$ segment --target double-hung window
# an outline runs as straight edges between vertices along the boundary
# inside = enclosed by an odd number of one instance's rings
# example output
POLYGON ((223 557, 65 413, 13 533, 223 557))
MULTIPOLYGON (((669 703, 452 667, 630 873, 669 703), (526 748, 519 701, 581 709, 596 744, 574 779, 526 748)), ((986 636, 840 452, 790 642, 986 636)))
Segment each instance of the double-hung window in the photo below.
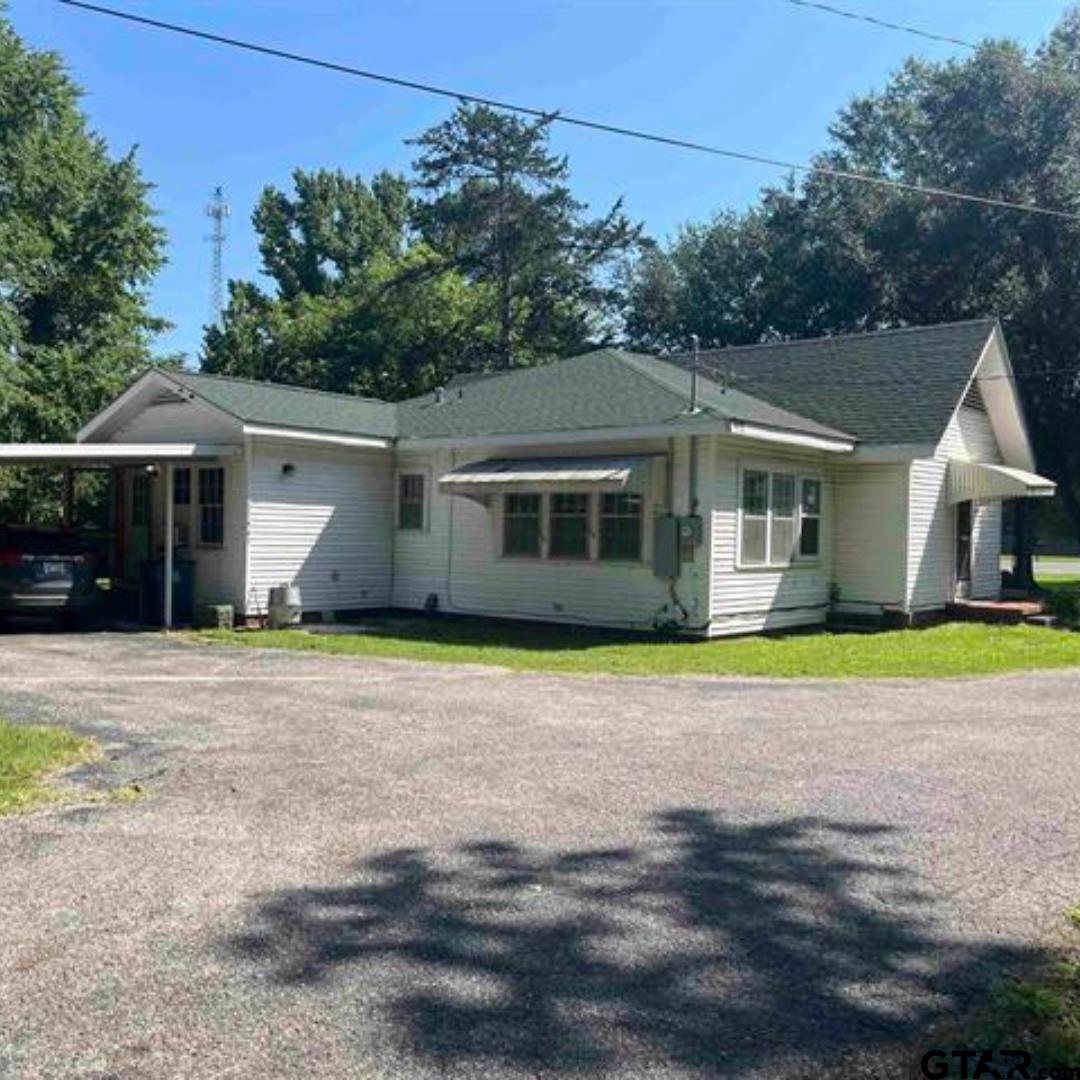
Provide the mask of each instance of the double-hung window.
POLYGON ((224 542, 224 469, 219 467, 198 469, 199 525, 199 543, 206 546, 222 546, 224 542))
POLYGON ((425 476, 421 473, 400 474, 398 481, 398 528, 402 530, 423 530, 425 514, 425 476))
POLYGON ((643 500, 640 494, 606 493, 601 495, 600 518, 599 558, 609 560, 640 560, 642 556, 643 516, 643 500))
POLYGON ((814 559, 820 555, 821 532, 821 480, 814 478, 804 477, 801 482, 800 521, 799 546, 798 553, 801 558, 814 559))
POLYGON ((822 486, 820 478, 800 475, 790 472, 748 468, 742 472, 739 563, 743 567, 768 566, 786 566, 799 560, 813 560, 819 558, 821 542, 822 486))
POLYGON ((552 558, 589 558, 589 495, 580 493, 554 493, 550 495, 548 556, 552 558))
POLYGON ((524 494, 508 494, 504 497, 503 514, 503 554, 507 556, 522 556, 537 557, 541 555, 541 494, 522 493, 524 494))

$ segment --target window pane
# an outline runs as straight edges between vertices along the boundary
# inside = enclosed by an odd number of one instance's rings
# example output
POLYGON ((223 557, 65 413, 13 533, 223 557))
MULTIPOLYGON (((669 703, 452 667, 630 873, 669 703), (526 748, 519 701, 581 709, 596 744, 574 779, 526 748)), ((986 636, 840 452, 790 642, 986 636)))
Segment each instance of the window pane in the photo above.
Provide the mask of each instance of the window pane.
POLYGON ((549 556, 583 558, 588 556, 588 496, 583 494, 552 494, 551 499, 551 523, 549 549, 549 556))
POLYGON ((802 521, 800 540, 800 556, 815 556, 819 555, 820 533, 820 519, 816 517, 804 517, 802 521))
POLYGON ((821 482, 813 479, 803 479, 802 484, 802 509, 804 514, 819 516, 821 508, 821 482))
POLYGON ((144 474, 135 476, 132 491, 132 524, 137 527, 144 527, 149 525, 151 500, 150 489, 150 478, 144 474))
POLYGON ((766 559, 766 532, 767 522, 764 517, 750 517, 744 516, 742 524, 742 538, 741 563, 745 565, 757 565, 764 564, 766 559))
POLYGON ((795 508, 795 493, 796 489, 795 478, 792 474, 777 473, 772 476, 772 507, 773 515, 784 518, 794 517, 795 508))
POLYGON ((191 476, 190 469, 181 468, 175 470, 173 474, 173 489, 175 505, 186 506, 190 504, 191 486, 191 476))
POLYGON ((765 472, 747 470, 743 475, 743 493, 742 508, 745 513, 755 515, 766 515, 768 508, 769 475, 765 472))
POLYGON ((207 468, 199 470, 200 543, 211 545, 221 545, 224 540, 224 470, 220 468, 207 468))
POLYGON ((398 523, 400 529, 422 530, 424 523, 424 476, 419 473, 399 476, 399 490, 398 523))
POLYGON ((602 495, 600 529, 600 548, 599 555, 601 559, 636 560, 641 559, 642 533, 642 499, 640 495, 618 493, 602 495))
POLYGON ((794 518, 789 518, 773 516, 772 521, 772 534, 771 539, 770 562, 776 564, 786 563, 790 561, 793 554, 795 535, 795 523, 794 518))
POLYGON ((506 495, 504 503, 504 521, 503 554, 508 555, 519 555, 538 556, 540 552, 540 496, 532 494, 506 495))

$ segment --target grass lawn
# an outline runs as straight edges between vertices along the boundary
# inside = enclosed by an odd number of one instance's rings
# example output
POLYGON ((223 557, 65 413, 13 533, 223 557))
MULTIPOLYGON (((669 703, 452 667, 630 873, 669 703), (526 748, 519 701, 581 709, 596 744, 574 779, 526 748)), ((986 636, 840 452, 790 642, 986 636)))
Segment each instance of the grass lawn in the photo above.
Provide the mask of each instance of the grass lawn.
POLYGON ((941 677, 1080 665, 1080 635, 1030 626, 1016 627, 952 624, 929 629, 862 634, 810 633, 704 641, 666 641, 594 630, 480 620, 393 617, 372 621, 368 632, 343 635, 320 635, 301 630, 277 631, 207 631, 196 634, 198 640, 242 646, 300 650, 347 656, 400 658, 427 661, 490 664, 517 670, 578 674, 659 675, 730 675, 788 677, 941 677))
POLYGON ((1068 914, 1072 931, 1056 962, 1020 981, 1011 981, 999 986, 984 1005, 961 1019, 949 1036, 950 1046, 1024 1050, 1031 1055, 1032 1061, 1028 1075, 1057 1075, 1052 1070, 1080 1067, 1080 910, 1080 905, 1068 914))
POLYGON ((57 793, 42 782, 52 772, 88 759, 94 755, 94 743, 90 740, 80 738, 61 728, 16 725, 0 720, 0 815, 24 809, 57 798, 57 793))

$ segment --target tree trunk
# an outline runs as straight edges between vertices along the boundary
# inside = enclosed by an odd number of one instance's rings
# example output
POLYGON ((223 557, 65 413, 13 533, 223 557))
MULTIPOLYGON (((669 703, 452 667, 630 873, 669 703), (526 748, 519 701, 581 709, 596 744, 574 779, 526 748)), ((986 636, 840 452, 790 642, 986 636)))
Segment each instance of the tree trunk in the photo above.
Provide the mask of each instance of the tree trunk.
POLYGON ((1031 591, 1035 588, 1034 565, 1033 554, 1034 542, 1030 501, 1020 498, 1015 505, 1013 563, 1013 588, 1031 591))

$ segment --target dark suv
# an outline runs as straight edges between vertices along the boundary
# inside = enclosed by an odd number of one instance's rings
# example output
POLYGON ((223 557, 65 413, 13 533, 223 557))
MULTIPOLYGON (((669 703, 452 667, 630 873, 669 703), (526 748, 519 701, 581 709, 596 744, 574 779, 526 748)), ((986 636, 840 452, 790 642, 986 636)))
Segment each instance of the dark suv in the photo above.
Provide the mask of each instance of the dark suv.
POLYGON ((0 527, 0 616, 19 615, 53 615, 73 624, 82 621, 93 608, 96 598, 94 563, 95 557, 91 545, 76 534, 42 528, 0 527))

